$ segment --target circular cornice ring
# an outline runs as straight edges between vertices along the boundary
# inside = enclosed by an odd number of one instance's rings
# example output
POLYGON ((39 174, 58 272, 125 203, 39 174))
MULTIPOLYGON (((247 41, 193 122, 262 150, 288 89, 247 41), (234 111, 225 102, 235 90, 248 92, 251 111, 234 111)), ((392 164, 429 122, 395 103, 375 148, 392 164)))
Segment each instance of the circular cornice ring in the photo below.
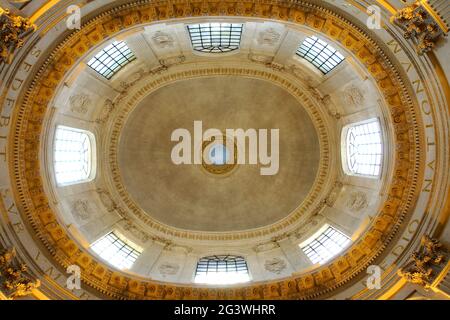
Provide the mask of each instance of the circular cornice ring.
MULTIPOLYGON (((331 164, 329 146, 329 134, 321 114, 316 105, 300 86, 276 73, 256 68, 236 67, 211 67, 201 67, 184 71, 172 72, 167 71, 157 75, 150 73, 124 94, 119 96, 120 104, 114 108, 119 110, 117 114, 111 117, 111 122, 108 122, 108 128, 112 128, 107 137, 108 144, 105 149, 108 154, 109 171, 115 190, 110 190, 110 194, 118 194, 123 202, 140 221, 159 233, 168 236, 193 240, 238 240, 265 237, 281 232, 293 227, 299 227, 299 220, 307 213, 311 213, 319 201, 323 188, 328 176, 331 164), (305 199, 294 212, 290 213, 287 217, 269 226, 240 232, 198 232, 179 229, 159 222, 152 218, 132 200, 125 187, 120 174, 117 151, 121 132, 130 114, 143 98, 162 87, 177 81, 202 77, 210 77, 212 76, 240 76, 268 81, 286 90, 303 106, 309 115, 316 129, 320 147, 320 160, 316 177, 314 183, 305 199)), ((122 214, 126 214, 125 210, 121 210, 122 214)))
POLYGON ((111 9, 85 24, 81 30, 73 33, 54 50, 34 78, 23 102, 17 105, 12 126, 12 142, 9 160, 13 170, 14 190, 17 205, 39 238, 58 262, 65 266, 76 263, 83 269, 82 278, 85 283, 103 293, 115 298, 181 299, 270 299, 279 298, 300 299, 315 298, 343 285, 355 277, 377 258, 397 233, 405 217, 414 205, 418 192, 418 175, 423 166, 419 160, 419 151, 422 140, 420 129, 421 120, 397 71, 381 48, 356 26, 328 10, 304 2, 258 1, 202 2, 194 3, 181 0, 174 2, 161 1, 156 4, 148 1, 140 1, 111 9), (322 32, 340 43, 350 51, 365 65, 385 96, 395 133, 396 154, 393 181, 388 190, 388 199, 366 232, 345 252, 337 259, 310 272, 270 283, 256 283, 246 286, 217 289, 161 283, 131 276, 112 270, 96 260, 67 234, 50 207, 48 198, 44 191, 39 160, 40 145, 39 141, 47 108, 60 81, 78 59, 93 46, 123 29, 136 25, 169 19, 203 15, 216 16, 249 16, 307 25, 318 32, 322 32))

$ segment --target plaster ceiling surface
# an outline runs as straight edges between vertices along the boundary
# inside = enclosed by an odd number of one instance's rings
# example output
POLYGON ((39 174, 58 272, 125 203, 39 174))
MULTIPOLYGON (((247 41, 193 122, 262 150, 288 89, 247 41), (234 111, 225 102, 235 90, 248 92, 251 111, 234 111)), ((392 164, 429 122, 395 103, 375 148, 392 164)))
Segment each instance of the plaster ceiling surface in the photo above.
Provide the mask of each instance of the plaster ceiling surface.
POLYGON ((151 217, 167 225, 182 229, 209 232, 226 232, 252 229, 269 225, 289 215, 305 200, 315 180, 318 169, 320 153, 317 134, 309 115, 299 102, 285 90, 266 81, 236 76, 216 76, 178 81, 161 88, 145 97, 130 114, 121 133, 118 151, 118 163, 122 181, 132 200, 151 217), (224 129, 279 129, 279 172, 274 175, 260 175, 260 165, 240 164, 228 174, 218 175, 209 173, 200 165, 175 165, 171 158, 172 148, 179 142, 171 141, 171 134, 175 129, 184 128, 194 133, 194 121, 202 120, 203 131, 210 128, 224 129))

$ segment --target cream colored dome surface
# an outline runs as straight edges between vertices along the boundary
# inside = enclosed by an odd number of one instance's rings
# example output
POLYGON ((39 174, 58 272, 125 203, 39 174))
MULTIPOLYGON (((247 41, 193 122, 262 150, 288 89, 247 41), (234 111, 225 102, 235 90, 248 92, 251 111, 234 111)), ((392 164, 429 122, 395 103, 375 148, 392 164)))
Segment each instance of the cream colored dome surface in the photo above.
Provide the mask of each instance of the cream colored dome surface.
POLYGON ((118 152, 118 162, 123 183, 131 198, 149 215, 160 222, 177 228, 200 231, 237 231, 267 226, 287 216, 302 203, 314 183, 319 163, 319 143, 315 129, 307 112, 294 97, 282 88, 265 81, 233 76, 218 76, 185 80, 170 84, 145 97, 136 107, 127 120, 121 134, 118 152), (238 165, 230 174, 211 174, 200 165, 175 165, 171 159, 171 149, 178 143, 169 141, 175 129, 184 128, 194 133, 193 125, 196 120, 203 120, 203 131, 214 127, 225 133, 225 129, 267 129, 276 128, 280 130, 280 157, 279 172, 275 175, 260 175, 260 165, 238 165))

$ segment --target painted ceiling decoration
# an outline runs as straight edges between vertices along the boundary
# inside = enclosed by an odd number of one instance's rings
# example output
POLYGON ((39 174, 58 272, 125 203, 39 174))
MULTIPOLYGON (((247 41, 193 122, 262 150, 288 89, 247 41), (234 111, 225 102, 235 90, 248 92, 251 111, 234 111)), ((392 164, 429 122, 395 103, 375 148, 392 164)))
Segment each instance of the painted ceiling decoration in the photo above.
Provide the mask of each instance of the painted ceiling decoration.
POLYGON ((445 64, 450 48, 446 38, 450 14, 441 0, 427 0, 406 4, 396 1, 366 1, 380 10, 369 16, 366 6, 347 0, 319 1, 186 1, 42 1, 1 1, 0 16, 0 107, 0 277, 0 299, 297 299, 450 299, 449 265, 450 111, 449 66, 445 64), (80 28, 71 28, 65 19, 68 4, 77 6, 70 19, 80 19, 80 28), (214 140, 204 140, 203 134, 214 129, 220 133, 214 140), (370 28, 368 19, 380 19, 381 28, 370 28), (67 288, 72 274, 82 286, 67 288), (234 134, 240 130, 248 135, 240 142, 234 134), (183 155, 181 162, 174 164, 173 154, 183 155), (371 275, 380 274, 374 288, 371 275))

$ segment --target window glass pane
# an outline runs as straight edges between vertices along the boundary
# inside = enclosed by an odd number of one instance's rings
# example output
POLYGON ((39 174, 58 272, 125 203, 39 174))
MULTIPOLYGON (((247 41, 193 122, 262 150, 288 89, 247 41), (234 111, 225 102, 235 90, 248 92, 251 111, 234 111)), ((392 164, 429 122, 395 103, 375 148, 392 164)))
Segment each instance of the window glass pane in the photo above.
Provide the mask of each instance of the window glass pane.
POLYGON ((310 241, 302 247, 302 249, 306 256, 310 259, 313 264, 319 263, 323 263, 334 257, 342 251, 346 247, 350 244, 351 240, 345 235, 336 229, 331 226, 327 226, 324 232, 310 241))
POLYGON ((57 126, 55 133, 54 144, 54 156, 53 162, 57 184, 67 184, 77 182, 81 182, 89 179, 92 167, 92 152, 91 139, 86 131, 63 126, 57 126))
POLYGON ((102 50, 94 57, 88 62, 88 66, 89 66, 101 75, 108 79, 109 79, 116 73, 124 66, 135 59, 135 57, 133 53, 123 41, 119 42, 116 41, 110 45, 109 45, 102 50))
POLYGON ((368 122, 353 125, 347 129, 346 142, 346 148, 347 166, 349 171, 354 174, 377 176, 381 173, 382 153, 382 147, 381 128, 378 119, 372 119, 368 122))
POLYGON ((130 269, 140 254, 140 252, 130 246, 120 239, 115 233, 111 232, 100 239, 94 243, 90 248, 104 260, 114 266, 120 269, 130 269))
POLYGON ((216 255, 202 258, 198 261, 195 278, 195 283, 216 284, 231 284, 251 281, 250 280, 247 264, 243 257, 228 255, 216 255))
POLYGON ((189 25, 187 26, 191 41, 194 50, 209 53, 214 53, 229 52, 239 48, 241 37, 243 24, 223 23, 206 23, 202 24, 189 25))
POLYGON ((305 39, 301 45, 297 48, 296 54, 310 62, 325 74, 329 72, 345 59, 335 48, 323 41, 314 36, 312 36, 305 39))

